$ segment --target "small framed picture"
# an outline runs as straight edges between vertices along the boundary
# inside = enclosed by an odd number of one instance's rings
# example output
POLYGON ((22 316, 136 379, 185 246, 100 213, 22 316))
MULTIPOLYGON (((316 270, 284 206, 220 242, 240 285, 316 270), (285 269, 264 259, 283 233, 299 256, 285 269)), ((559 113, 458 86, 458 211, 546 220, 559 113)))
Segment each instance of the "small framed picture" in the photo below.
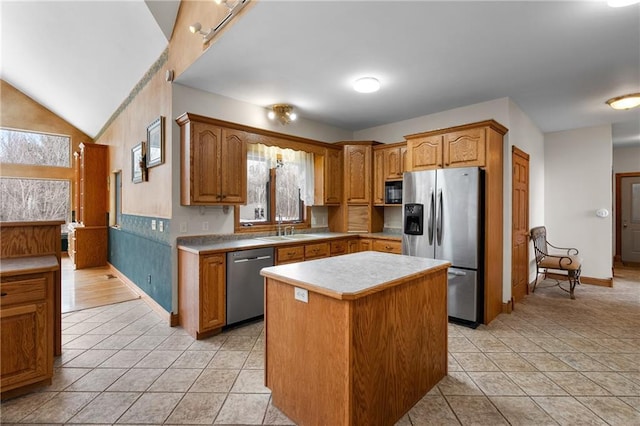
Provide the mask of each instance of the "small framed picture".
POLYGON ((164 117, 162 116, 153 121, 147 128, 147 142, 146 163, 147 169, 164 163, 164 148, 165 132, 164 117))
POLYGON ((131 165, 132 183, 138 183, 142 182, 146 180, 146 171, 145 148, 145 142, 140 142, 131 149, 131 165))

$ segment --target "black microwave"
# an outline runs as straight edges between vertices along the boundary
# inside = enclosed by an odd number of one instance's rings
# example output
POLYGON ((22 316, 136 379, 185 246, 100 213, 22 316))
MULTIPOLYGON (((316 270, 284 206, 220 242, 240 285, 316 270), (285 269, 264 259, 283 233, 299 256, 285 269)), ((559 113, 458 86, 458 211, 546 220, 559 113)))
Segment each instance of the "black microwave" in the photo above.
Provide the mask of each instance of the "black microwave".
POLYGON ((385 184, 385 204, 402 204, 402 181, 386 181, 385 184))

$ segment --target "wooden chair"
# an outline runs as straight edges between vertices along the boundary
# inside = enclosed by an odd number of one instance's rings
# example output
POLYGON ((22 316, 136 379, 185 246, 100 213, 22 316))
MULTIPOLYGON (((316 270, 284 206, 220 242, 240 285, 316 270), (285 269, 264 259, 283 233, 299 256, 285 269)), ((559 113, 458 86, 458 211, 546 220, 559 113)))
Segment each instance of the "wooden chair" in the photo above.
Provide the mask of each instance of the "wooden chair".
POLYGON ((575 285, 580 284, 581 260, 578 256, 579 251, 575 248, 567 248, 557 247, 551 244, 547 240, 547 235, 545 226, 531 228, 530 237, 533 242, 536 260, 536 277, 532 292, 535 292, 539 274, 543 272, 545 280, 547 277, 547 273, 550 269, 555 274, 567 275, 569 286, 569 290, 564 289, 560 284, 560 281, 556 280, 556 283, 561 289, 570 293, 570 298, 575 299, 574 293, 575 285), (549 251, 550 248, 557 252, 549 251))

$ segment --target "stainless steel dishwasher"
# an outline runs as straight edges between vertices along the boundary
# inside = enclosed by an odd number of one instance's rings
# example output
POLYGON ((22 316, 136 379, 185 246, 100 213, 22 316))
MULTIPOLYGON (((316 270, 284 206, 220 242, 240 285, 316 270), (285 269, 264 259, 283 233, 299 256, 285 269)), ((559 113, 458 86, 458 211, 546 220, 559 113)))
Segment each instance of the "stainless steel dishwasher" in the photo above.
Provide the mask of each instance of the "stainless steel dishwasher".
POLYGON ((228 252, 226 258, 226 311, 227 325, 229 325, 264 315, 264 290, 263 277, 259 274, 262 268, 274 265, 274 247, 228 252))

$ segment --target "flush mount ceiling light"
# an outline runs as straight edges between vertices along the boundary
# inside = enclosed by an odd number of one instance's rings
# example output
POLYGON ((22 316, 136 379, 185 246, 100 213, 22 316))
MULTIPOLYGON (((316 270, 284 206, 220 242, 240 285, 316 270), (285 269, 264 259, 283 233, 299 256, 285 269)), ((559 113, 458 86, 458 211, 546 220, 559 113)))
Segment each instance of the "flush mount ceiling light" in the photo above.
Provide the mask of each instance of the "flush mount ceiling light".
POLYGON ((289 124, 291 122, 297 120, 297 114, 293 110, 293 106, 286 104, 274 104, 271 108, 267 115, 270 120, 277 120, 283 125, 289 124))
POLYGON ((632 5, 640 2, 640 0, 608 0, 607 4, 611 7, 622 7, 632 5))
POLYGON ((619 110, 626 110, 634 108, 640 106, 640 93, 634 93, 612 98, 605 102, 614 109, 619 110))
POLYGON ((355 81, 353 85, 354 90, 361 93, 372 93, 378 91, 380 88, 380 82, 376 78, 372 77, 364 77, 355 81))

